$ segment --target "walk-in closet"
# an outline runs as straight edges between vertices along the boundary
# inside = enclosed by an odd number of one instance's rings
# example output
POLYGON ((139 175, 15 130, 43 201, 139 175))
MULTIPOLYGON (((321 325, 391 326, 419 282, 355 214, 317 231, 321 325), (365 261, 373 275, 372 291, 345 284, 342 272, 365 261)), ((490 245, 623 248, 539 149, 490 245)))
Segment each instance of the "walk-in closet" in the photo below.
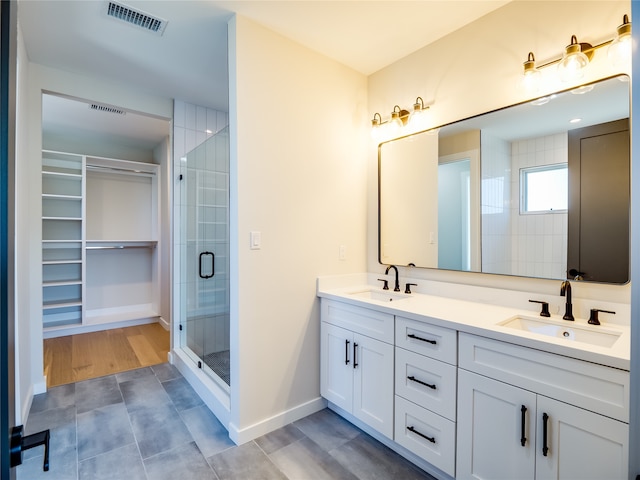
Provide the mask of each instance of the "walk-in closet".
POLYGON ((169 163, 170 120, 149 117, 115 106, 43 93, 42 178, 42 308, 45 374, 50 385, 80 380, 165 361, 169 346, 170 305, 169 298, 169 241, 170 209, 167 182, 169 163))

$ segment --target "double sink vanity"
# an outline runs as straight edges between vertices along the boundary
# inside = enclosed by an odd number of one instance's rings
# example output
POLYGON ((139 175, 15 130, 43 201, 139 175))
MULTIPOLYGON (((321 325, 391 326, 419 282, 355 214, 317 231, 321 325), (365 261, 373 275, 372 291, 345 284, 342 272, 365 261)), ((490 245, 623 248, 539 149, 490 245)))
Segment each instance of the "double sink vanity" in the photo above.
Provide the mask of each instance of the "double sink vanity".
POLYGON ((474 295, 432 295, 426 281, 405 280, 416 285, 411 292, 384 290, 377 274, 363 274, 318 278, 318 295, 321 299, 321 393, 331 408, 438 478, 533 479, 622 479, 627 477, 629 400, 630 334, 625 312, 601 316, 599 325, 588 324, 581 308, 574 321, 563 320, 559 306, 549 317, 540 316, 540 306, 527 301, 521 292, 521 309, 512 305, 520 301, 498 302, 496 290, 470 287, 474 295))

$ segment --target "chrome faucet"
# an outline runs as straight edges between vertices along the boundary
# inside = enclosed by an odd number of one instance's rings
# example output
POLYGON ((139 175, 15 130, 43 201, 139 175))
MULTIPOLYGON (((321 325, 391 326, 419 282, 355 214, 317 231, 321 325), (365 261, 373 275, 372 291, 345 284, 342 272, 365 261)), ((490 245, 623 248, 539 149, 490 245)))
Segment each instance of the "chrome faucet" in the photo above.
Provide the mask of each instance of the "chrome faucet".
POLYGON ((564 320, 573 321, 575 320, 572 311, 571 286, 570 282, 568 280, 564 280, 561 285, 560 295, 566 297, 565 313, 563 317, 564 320))
POLYGON ((395 293, 400 291, 400 287, 397 267, 393 265, 389 265, 386 269, 385 271, 385 275, 388 275, 390 269, 394 269, 395 273, 395 284, 394 289, 395 293))

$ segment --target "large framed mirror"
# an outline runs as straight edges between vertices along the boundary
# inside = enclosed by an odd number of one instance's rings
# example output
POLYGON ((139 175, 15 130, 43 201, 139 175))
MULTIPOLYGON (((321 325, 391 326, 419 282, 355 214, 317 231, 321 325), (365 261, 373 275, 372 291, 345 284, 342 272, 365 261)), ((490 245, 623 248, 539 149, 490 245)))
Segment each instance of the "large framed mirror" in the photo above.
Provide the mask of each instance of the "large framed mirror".
POLYGON ((379 263, 552 279, 572 279, 605 283, 622 284, 629 280, 630 141, 629 133, 630 97, 628 76, 621 75, 379 144, 379 263))

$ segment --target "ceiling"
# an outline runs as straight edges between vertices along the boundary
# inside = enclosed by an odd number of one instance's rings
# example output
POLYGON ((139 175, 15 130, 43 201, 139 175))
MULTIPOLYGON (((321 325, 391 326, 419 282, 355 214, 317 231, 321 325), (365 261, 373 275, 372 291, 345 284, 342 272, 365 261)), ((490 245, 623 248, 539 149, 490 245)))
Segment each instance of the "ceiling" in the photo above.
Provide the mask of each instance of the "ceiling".
POLYGON ((244 16, 362 73, 368 75, 504 5, 508 0, 421 0, 275 1, 268 0, 218 1, 162 0, 158 1, 118 0, 125 5, 168 21, 164 34, 160 36, 106 16, 106 0, 18 0, 18 17, 30 61, 59 69, 112 80, 143 89, 147 92, 228 112, 227 22, 235 12, 244 16))

